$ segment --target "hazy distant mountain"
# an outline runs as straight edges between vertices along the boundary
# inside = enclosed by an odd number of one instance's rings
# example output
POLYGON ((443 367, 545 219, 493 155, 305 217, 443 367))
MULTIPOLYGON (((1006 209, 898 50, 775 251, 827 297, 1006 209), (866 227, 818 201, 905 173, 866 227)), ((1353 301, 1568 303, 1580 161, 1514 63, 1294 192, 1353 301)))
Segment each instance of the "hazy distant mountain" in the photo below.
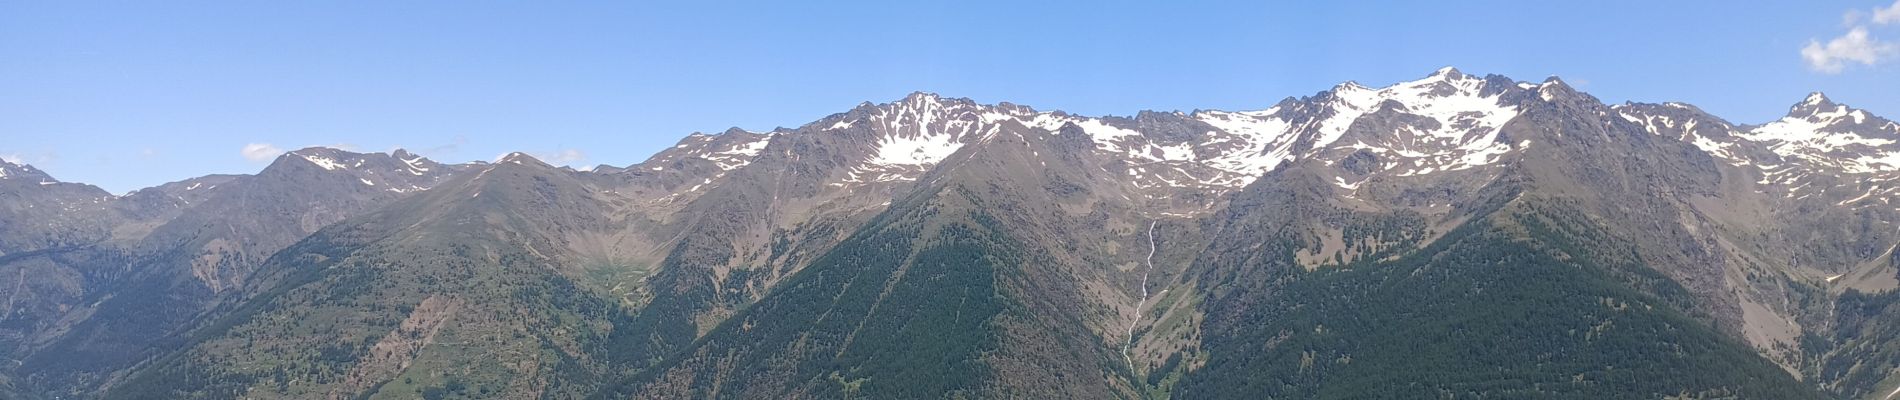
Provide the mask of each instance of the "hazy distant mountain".
POLYGON ((27 185, 25 181, 51 182, 43 175, 10 173, 25 166, 8 166, 8 196, 25 196, 28 210, 43 209, 60 211, 19 213, 22 218, 56 218, 43 223, 7 224, 1 235, 21 235, 21 243, 45 242, 36 248, 9 248, 0 263, 20 271, 9 295, 16 311, 4 323, 15 380, 56 393, 77 394, 114 380, 123 369, 177 346, 179 331, 219 304, 248 295, 240 289, 263 260, 326 225, 430 187, 463 166, 445 166, 398 150, 395 155, 351 153, 327 148, 310 148, 285 154, 257 175, 202 177, 113 196, 92 186, 64 183, 27 185))
POLYGON ((515 153, 493 163, 443 165, 406 152, 360 154, 321 148, 294 150, 256 175, 202 177, 115 196, 90 186, 58 182, 29 166, 0 163, 0 277, 9 306, 0 324, 8 389, 23 397, 200 398, 914 398, 918 397, 1243 398, 1491 397, 1564 398, 1883 398, 1900 388, 1899 240, 1900 124, 1811 94, 1781 119, 1758 125, 1736 124, 1681 103, 1608 105, 1557 80, 1523 82, 1447 69, 1380 89, 1349 83, 1255 111, 1142 112, 1130 117, 1089 117, 917 93, 891 103, 867 104, 791 129, 693 134, 641 163, 576 171, 515 153))

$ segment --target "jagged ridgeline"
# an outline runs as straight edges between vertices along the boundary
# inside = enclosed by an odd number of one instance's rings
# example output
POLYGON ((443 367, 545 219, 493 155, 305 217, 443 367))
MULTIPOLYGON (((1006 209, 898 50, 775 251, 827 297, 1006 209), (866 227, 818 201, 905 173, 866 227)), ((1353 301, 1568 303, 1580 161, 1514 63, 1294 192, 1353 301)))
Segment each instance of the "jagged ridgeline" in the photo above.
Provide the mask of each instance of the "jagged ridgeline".
POLYGON ((1735 124, 1683 103, 1607 105, 1554 79, 1529 83, 1445 69, 1379 89, 1350 83, 1254 111, 1141 112, 1131 117, 1091 117, 919 93, 891 103, 867 104, 791 129, 694 134, 638 164, 577 169, 553 166, 517 152, 492 162, 445 164, 403 151, 364 154, 317 147, 286 153, 258 174, 205 176, 118 195, 0 160, 0 280, 7 306, 0 321, 0 398, 309 398, 342 399, 583 398, 1886 398, 1900 391, 1899 265, 1900 124, 1813 94, 1767 124, 1735 124))

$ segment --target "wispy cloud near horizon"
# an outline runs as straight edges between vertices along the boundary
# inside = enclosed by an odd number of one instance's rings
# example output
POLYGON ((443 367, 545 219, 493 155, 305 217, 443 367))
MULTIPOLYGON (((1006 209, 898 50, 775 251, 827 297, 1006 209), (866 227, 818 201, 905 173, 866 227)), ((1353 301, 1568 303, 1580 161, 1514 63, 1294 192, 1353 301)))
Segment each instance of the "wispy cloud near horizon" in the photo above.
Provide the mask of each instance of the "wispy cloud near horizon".
POLYGON ((567 165, 586 160, 587 158, 586 153, 578 149, 565 149, 550 153, 539 153, 535 155, 544 161, 554 165, 567 165))
POLYGON ((255 162, 270 161, 285 151, 269 143, 250 143, 242 147, 240 151, 241 156, 250 161, 255 162))

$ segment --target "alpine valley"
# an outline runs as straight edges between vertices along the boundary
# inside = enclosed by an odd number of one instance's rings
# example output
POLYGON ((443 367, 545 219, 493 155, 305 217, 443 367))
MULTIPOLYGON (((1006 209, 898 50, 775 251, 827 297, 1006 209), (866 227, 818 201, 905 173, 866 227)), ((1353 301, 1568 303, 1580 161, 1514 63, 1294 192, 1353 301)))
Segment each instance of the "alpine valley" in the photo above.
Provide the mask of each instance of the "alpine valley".
POLYGON ((0 397, 28 399, 911 398, 1558 398, 1890 399, 1900 388, 1900 124, 1812 93, 1778 120, 1754 125, 1728 121, 1687 104, 1605 104, 1555 78, 1530 83, 1444 68, 1420 79, 1375 89, 1350 82, 1254 111, 1139 112, 1132 116, 1090 117, 918 93, 890 103, 867 104, 790 129, 693 134, 642 163, 575 170, 514 153, 491 163, 442 164, 406 151, 363 154, 322 147, 286 152, 257 174, 204 176, 116 195, 86 184, 62 182, 31 166, 0 162, 0 397))

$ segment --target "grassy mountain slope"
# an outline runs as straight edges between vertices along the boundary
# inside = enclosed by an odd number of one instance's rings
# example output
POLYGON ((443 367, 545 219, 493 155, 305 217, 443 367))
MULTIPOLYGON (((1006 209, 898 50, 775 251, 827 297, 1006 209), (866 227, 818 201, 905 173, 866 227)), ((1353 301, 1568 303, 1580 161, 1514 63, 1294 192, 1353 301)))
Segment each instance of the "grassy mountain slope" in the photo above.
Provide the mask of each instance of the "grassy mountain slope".
POLYGON ((1054 163, 1043 169, 1021 167, 1033 152, 1055 153, 1062 138, 1045 139, 1006 131, 981 144, 964 148, 920 181, 918 189, 798 273, 781 282, 773 292, 719 325, 681 354, 601 397, 675 398, 842 397, 893 398, 936 397, 1132 397, 1120 355, 1083 320, 1107 306, 1092 302, 1081 292, 1088 279, 1065 268, 1056 254, 1070 234, 1044 230, 1057 194, 1081 189, 1057 183, 1081 168, 1054 163))
POLYGON ((616 322, 628 315, 618 302, 575 283, 562 267, 571 263, 553 244, 565 231, 588 229, 589 217, 603 212, 578 182, 548 166, 530 160, 497 166, 380 211, 327 228, 274 257, 256 283, 260 294, 188 333, 185 348, 137 369, 128 381, 114 387, 108 398, 456 398, 574 396, 594 392, 592 376, 606 372, 595 353, 616 322))
POLYGON ((1471 223, 1422 250, 1395 260, 1358 263, 1344 268, 1297 275, 1262 290, 1239 291, 1209 300, 1205 346, 1208 359, 1183 378, 1177 393, 1186 398, 1380 398, 1501 396, 1515 398, 1650 398, 1666 396, 1793 399, 1819 396, 1737 340, 1726 336, 1679 310, 1690 294, 1640 262, 1629 244, 1616 242, 1591 219, 1551 204, 1516 201, 1493 217, 1471 223))

